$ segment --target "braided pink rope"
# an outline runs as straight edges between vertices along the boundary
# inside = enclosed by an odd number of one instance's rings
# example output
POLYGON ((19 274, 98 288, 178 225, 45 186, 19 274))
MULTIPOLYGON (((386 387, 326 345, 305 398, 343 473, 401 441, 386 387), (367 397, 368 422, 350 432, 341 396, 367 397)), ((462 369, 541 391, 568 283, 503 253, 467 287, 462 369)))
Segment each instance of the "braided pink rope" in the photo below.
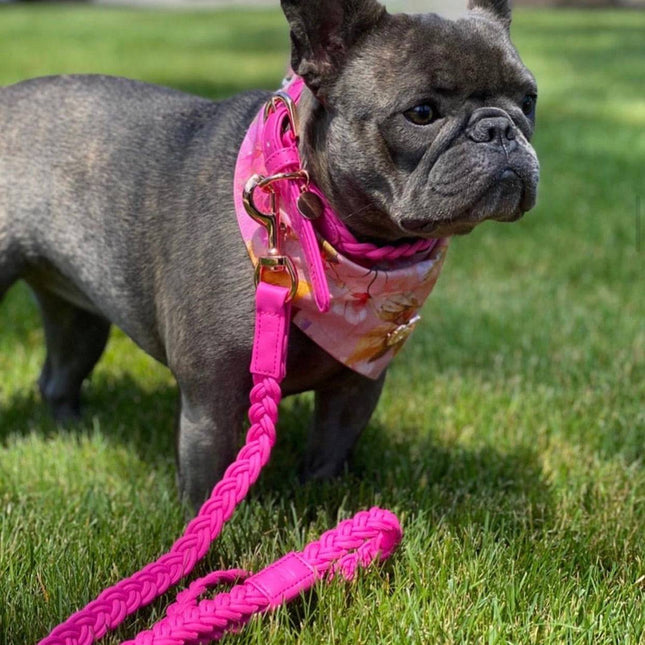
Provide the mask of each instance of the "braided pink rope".
POLYGON ((418 254, 428 252, 436 245, 437 239, 417 239, 412 242, 405 242, 394 245, 379 246, 365 242, 359 242, 343 222, 338 217, 325 200, 324 216, 316 224, 324 238, 329 240, 336 249, 349 258, 360 263, 396 262, 398 260, 410 258, 418 254))
POLYGON ((434 239, 418 239, 413 242, 407 243, 402 243, 395 246, 385 246, 381 247, 368 243, 358 242, 354 237, 349 230, 344 227, 344 231, 338 242, 338 247, 341 252, 348 257, 357 261, 366 261, 376 264, 380 262, 395 262, 398 260, 410 258, 418 254, 428 252, 433 248, 437 241, 434 239))
POLYGON ((96 599, 53 630, 39 645, 89 645, 109 631, 121 624, 125 618, 140 608, 147 605, 190 572, 207 551, 238 504, 246 495, 250 487, 257 479, 262 468, 267 462, 276 437, 275 429, 281 392, 278 382, 270 377, 254 378, 255 384, 250 394, 251 406, 249 412, 251 424, 245 445, 240 452, 197 515, 188 525, 183 536, 174 543, 169 552, 130 577, 103 591, 96 599))

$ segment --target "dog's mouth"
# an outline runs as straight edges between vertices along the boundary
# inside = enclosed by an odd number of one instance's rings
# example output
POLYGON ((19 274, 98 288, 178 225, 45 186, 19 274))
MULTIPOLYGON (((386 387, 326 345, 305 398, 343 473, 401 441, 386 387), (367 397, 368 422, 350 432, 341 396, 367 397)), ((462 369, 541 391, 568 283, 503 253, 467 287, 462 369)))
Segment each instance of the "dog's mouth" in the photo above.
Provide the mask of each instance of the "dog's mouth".
POLYGON ((424 237, 445 237, 453 235, 463 235, 469 233, 479 224, 488 220, 503 222, 513 222, 518 220, 536 204, 536 188, 533 183, 522 178, 516 170, 508 166, 501 169, 491 181, 488 188, 475 203, 451 213, 442 214, 441 218, 425 217, 417 215, 401 218, 400 225, 407 236, 424 237))

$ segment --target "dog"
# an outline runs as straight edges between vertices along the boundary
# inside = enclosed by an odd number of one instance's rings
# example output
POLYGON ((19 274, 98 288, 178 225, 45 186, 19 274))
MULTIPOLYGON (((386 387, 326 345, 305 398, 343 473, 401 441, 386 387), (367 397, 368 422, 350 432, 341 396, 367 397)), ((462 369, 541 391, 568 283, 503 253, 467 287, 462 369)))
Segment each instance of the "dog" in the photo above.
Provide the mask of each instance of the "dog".
MULTIPOLYGON (((198 508, 234 457, 242 429, 251 379, 248 369, 254 333, 254 275, 236 223, 232 186, 237 156, 248 126, 270 96, 266 91, 250 91, 219 102, 124 78, 79 75, 31 79, 0 90, 0 298, 18 278, 27 281, 42 311, 47 353, 38 385, 58 421, 79 416, 81 387, 103 352, 111 324, 118 326, 144 351, 171 369, 179 387, 180 405, 177 433, 178 482, 181 494, 198 508)), ((468 233, 483 220, 515 221, 535 205, 539 171, 538 160, 530 142, 535 126, 537 84, 509 39, 511 15, 509 0, 472 0, 463 16, 453 21, 434 15, 389 14, 376 0, 281 0, 290 29, 292 69, 306 84, 299 107, 302 130, 299 147, 310 177, 357 240, 388 244, 468 233)), ((306 477, 325 478, 337 475, 378 402, 386 372, 372 379, 346 367, 293 326, 290 337, 284 394, 315 390, 315 412, 303 466, 306 477)))

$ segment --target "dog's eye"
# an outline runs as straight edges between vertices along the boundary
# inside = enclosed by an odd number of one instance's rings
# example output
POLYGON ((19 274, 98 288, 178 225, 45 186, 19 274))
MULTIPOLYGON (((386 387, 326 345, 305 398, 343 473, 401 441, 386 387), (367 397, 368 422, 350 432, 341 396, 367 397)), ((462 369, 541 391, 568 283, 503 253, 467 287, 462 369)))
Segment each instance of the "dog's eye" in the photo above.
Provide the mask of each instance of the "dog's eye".
POLYGON ((427 125, 433 122, 437 117, 436 111, 433 108, 429 103, 424 103, 413 107, 403 113, 405 118, 409 121, 417 125, 427 125))
POLYGON ((532 116, 535 110, 537 97, 534 95, 528 95, 523 98, 522 104, 522 109, 523 113, 527 116, 532 116))

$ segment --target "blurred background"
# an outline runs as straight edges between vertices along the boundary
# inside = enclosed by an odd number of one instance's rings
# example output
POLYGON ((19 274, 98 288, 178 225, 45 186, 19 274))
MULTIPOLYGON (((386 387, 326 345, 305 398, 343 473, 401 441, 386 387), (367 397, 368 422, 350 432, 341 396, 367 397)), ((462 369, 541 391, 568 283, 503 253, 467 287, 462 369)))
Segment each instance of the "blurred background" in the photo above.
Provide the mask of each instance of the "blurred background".
MULTIPOLYGON (((275 0, 85 0, 93 4, 144 6, 156 7, 171 6, 187 8, 204 7, 251 6, 272 6, 276 4, 275 0)), ((466 6, 466 0, 392 0, 384 3, 394 10, 409 12, 416 12, 433 11, 448 16, 457 13, 466 6)), ((645 7, 645 0, 514 0, 513 6, 573 7, 583 8, 600 7, 645 7)), ((0 0, 0 4, 14 2, 38 2, 42 0, 0 0)))

